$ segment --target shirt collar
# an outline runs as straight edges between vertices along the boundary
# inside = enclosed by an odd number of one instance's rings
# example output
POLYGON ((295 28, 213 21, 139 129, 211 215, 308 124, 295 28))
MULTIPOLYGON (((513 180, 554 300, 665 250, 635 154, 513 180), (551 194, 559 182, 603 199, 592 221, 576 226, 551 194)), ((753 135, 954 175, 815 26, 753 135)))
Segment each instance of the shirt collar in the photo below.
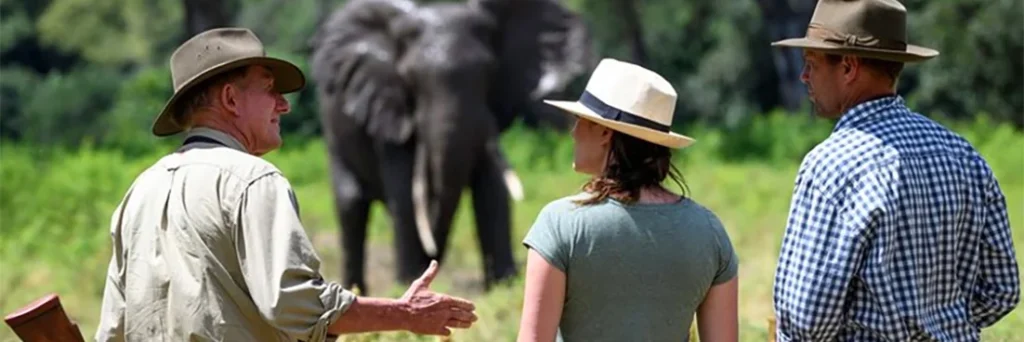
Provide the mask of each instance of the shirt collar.
POLYGON ((847 110, 840 118, 835 126, 835 130, 851 126, 857 123, 870 118, 876 114, 882 112, 888 108, 905 106, 904 99, 899 95, 894 94, 878 97, 862 102, 847 110))
POLYGON ((222 131, 207 127, 193 127, 188 132, 186 138, 193 136, 202 136, 216 140, 228 147, 242 152, 249 153, 245 147, 236 139, 230 135, 222 131))

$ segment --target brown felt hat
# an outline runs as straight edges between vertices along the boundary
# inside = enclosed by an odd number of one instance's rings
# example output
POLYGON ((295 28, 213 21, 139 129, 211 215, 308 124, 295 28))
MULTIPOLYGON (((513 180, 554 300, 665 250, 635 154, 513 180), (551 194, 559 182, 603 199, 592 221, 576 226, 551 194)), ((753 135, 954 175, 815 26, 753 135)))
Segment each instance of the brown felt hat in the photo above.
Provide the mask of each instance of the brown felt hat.
POLYGON ((273 73, 276 90, 282 93, 290 93, 302 89, 306 82, 301 70, 294 64, 284 60, 267 56, 263 44, 252 31, 242 28, 216 28, 199 33, 181 45, 171 56, 170 64, 174 93, 155 120, 152 127, 152 133, 157 136, 166 136, 178 133, 184 129, 175 119, 180 109, 179 102, 180 96, 196 85, 212 77, 241 66, 260 65, 267 67, 273 73))
POLYGON ((900 62, 916 62, 932 58, 939 55, 938 51, 928 48, 907 43, 906 26, 906 8, 897 0, 819 0, 810 21, 805 38, 792 38, 774 42, 771 46, 793 47, 817 50, 829 53, 851 55, 900 62))

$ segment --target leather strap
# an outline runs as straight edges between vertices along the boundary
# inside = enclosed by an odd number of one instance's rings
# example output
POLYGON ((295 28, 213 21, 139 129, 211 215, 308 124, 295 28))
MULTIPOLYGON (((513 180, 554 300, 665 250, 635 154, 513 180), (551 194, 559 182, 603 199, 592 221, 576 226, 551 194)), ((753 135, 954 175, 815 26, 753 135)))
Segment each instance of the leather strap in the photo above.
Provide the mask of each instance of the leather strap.
POLYGON ((811 23, 808 28, 806 35, 810 38, 819 40, 848 47, 855 47, 879 49, 898 51, 905 51, 908 46, 905 42, 887 39, 883 37, 871 36, 860 36, 842 32, 824 27, 825 26, 815 23, 811 23))

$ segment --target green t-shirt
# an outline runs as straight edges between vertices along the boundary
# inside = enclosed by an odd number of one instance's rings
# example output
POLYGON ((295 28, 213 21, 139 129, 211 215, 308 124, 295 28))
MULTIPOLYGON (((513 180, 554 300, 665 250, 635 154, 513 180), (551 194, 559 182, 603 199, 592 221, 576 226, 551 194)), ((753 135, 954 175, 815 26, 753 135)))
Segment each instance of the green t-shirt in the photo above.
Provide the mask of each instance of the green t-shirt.
POLYGON ((611 199, 595 205, 581 206, 572 202, 578 195, 555 200, 542 209, 523 242, 526 247, 534 249, 554 266, 567 274, 565 303, 559 326, 558 341, 685 341, 696 310, 710 287, 730 280, 736 275, 738 261, 727 233, 716 215, 693 200, 685 199, 675 203, 626 205, 611 199))

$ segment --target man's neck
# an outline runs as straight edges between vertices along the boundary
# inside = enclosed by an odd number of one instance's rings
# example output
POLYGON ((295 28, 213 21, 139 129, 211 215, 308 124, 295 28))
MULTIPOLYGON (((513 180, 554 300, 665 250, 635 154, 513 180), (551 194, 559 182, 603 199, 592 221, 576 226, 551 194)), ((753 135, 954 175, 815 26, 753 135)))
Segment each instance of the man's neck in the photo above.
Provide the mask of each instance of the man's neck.
POLYGON ((851 92, 851 95, 842 107, 841 113, 845 113, 850 109, 860 104, 883 97, 888 96, 896 95, 895 89, 888 87, 873 86, 871 87, 866 87, 858 91, 851 92))
POLYGON ((218 116, 214 115, 202 115, 197 117, 197 119, 193 127, 200 128, 205 128, 221 132, 229 136, 238 142, 244 150, 242 151, 252 154, 253 148, 253 142, 245 136, 237 126, 223 120, 218 120, 218 116))

